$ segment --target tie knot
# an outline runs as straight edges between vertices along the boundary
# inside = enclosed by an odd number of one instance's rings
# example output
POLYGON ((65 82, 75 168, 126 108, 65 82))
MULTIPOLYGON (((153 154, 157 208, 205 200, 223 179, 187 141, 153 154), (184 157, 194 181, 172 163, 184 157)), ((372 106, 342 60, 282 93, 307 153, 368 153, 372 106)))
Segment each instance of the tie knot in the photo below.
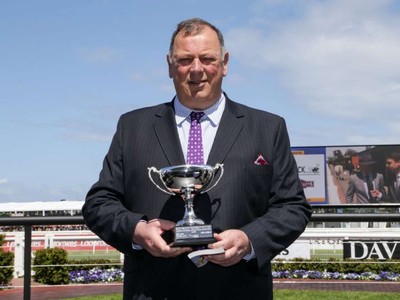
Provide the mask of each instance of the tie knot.
POLYGON ((195 121, 199 122, 200 119, 204 116, 204 112, 200 111, 202 112, 198 112, 192 111, 190 115, 191 119, 191 121, 195 121))

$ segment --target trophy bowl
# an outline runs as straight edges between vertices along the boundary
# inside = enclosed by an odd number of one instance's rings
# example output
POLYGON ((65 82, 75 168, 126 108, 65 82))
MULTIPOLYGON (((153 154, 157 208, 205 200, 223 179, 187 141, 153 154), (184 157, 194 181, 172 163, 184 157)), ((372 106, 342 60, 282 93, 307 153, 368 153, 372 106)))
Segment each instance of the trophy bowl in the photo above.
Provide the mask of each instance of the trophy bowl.
POLYGON ((223 164, 217 164, 214 168, 208 165, 181 165, 161 168, 159 171, 154 167, 148 168, 149 172, 149 178, 157 188, 166 193, 172 195, 181 195, 185 203, 185 212, 182 220, 178 221, 174 230, 174 241, 172 246, 182 246, 203 245, 214 242, 212 226, 206 223, 195 215, 193 208, 193 200, 196 194, 208 192, 217 185, 223 174, 223 164), (158 173, 160 180, 164 186, 163 188, 156 184, 152 176, 152 172, 158 173), (213 180, 215 173, 221 168, 221 172, 214 185, 209 188, 208 187, 213 180))
POLYGON ((166 167, 160 169, 160 177, 166 188, 171 192, 178 194, 184 194, 189 187, 194 190, 192 192, 196 194, 200 192, 205 190, 212 180, 214 176, 214 170, 211 166, 207 165, 181 165, 179 166, 166 167))

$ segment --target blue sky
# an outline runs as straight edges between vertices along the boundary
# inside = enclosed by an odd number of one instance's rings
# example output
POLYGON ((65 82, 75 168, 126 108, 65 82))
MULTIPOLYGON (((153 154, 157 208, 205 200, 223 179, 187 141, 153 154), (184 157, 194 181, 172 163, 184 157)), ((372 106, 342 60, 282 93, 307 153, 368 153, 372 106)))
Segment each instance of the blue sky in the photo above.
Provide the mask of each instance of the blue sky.
POLYGON ((171 100, 175 93, 167 72, 166 56, 171 34, 180 20, 192 17, 201 17, 215 24, 224 34, 230 57, 229 70, 224 82, 224 89, 232 99, 282 116, 286 119, 293 146, 400 144, 400 116, 398 107, 400 92, 400 1, 390 0, 285 1, 275 0, 224 1, 206 0, 149 1, 75 0, 1 0, 0 8, 0 202, 17 201, 32 201, 83 200, 88 189, 96 181, 119 116, 126 111, 171 100))

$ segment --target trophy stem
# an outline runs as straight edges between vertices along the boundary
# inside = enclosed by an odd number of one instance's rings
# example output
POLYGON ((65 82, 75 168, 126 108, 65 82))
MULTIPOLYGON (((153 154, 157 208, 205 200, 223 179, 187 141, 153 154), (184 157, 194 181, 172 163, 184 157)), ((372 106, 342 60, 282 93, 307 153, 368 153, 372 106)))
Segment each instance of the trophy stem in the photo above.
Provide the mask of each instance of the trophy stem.
POLYGON ((185 210, 184 216, 183 219, 177 222, 176 226, 195 225, 203 225, 205 224, 203 220, 197 218, 193 208, 193 203, 195 187, 193 186, 194 187, 188 186, 190 187, 185 187, 181 190, 184 192, 185 210))

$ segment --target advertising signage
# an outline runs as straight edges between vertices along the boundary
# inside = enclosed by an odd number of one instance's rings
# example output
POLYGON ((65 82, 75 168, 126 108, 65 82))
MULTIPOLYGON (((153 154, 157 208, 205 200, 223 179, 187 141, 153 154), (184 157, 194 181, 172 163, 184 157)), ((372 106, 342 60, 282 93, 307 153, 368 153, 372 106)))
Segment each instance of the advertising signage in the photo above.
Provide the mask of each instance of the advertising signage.
POLYGON ((304 189, 305 194, 310 204, 321 205, 337 205, 395 203, 400 204, 400 145, 369 145, 367 146, 337 146, 315 147, 293 147, 292 149, 297 165, 300 179, 304 189))
POLYGON ((347 241, 343 243, 343 255, 344 259, 352 259, 356 260, 371 259, 377 259, 381 260, 392 259, 400 259, 400 241, 374 241, 370 240, 366 241, 358 240, 360 241, 354 240, 356 241, 347 241))
POLYGON ((328 199, 326 191, 326 162, 326 148, 316 147, 314 148, 292 148, 292 151, 295 157, 298 169, 299 176, 308 201, 312 204, 328 204, 328 199))

